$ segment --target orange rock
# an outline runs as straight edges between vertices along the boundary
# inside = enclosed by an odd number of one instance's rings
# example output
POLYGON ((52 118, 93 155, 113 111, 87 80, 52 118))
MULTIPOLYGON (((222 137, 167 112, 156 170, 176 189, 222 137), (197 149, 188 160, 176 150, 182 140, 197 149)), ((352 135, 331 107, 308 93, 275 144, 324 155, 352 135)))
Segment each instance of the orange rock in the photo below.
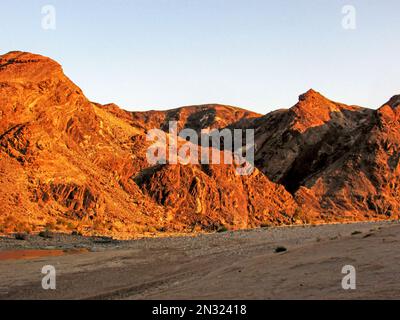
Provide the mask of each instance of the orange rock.
POLYGON ((29 53, 12 52, 0 57, 0 187, 1 191, 0 232, 31 231, 49 229, 69 232, 75 230, 87 235, 101 234, 124 239, 138 236, 181 232, 212 231, 222 227, 230 229, 297 223, 397 218, 400 204, 399 183, 399 147, 400 143, 399 96, 394 97, 377 111, 333 102, 312 90, 300 96, 298 104, 287 110, 278 110, 263 116, 240 108, 215 104, 183 107, 166 111, 128 112, 113 104, 103 105, 90 102, 78 87, 65 76, 60 65, 49 58, 29 53), (146 159, 146 151, 150 144, 146 139, 147 130, 157 128, 167 131, 169 121, 177 121, 179 129, 192 128, 198 132, 202 129, 243 128, 255 128, 257 170, 248 176, 237 176, 233 165, 168 165, 150 166, 146 159))

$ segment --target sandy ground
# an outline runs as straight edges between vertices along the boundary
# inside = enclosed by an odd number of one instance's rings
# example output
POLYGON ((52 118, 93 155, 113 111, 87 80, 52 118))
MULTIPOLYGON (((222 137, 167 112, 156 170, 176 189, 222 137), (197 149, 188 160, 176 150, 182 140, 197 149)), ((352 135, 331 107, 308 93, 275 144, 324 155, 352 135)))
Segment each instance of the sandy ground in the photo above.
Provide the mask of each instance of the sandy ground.
POLYGON ((0 240, 0 250, 7 259, 0 259, 0 299, 356 299, 400 299, 400 224, 396 222, 380 222, 300 227, 273 228, 176 238, 148 239, 121 242, 108 239, 58 236, 52 239, 33 238, 27 241, 20 241, 4 238, 0 240), (77 253, 52 256, 35 256, 24 259, 9 258, 11 249, 34 249, 63 250, 67 253, 77 253), (41 286, 41 270, 44 265, 53 265, 57 270, 56 290, 44 290, 41 286), (341 283, 343 275, 341 271, 344 265, 353 265, 356 269, 357 290, 342 290, 341 283), (274 253, 278 245, 287 248, 286 252, 274 253))

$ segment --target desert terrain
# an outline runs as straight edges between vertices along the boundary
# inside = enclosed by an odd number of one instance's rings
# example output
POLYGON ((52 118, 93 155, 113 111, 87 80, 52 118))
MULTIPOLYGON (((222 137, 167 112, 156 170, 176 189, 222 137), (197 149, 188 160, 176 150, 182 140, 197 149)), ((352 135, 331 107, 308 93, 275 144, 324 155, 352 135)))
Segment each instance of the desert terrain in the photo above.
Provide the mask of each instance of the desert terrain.
POLYGON ((86 237, 56 234, 49 238, 31 236, 25 240, 17 240, 11 237, 3 237, 0 241, 0 299, 7 299, 398 299, 400 295, 400 271, 398 267, 400 256, 400 223, 393 222, 366 222, 312 226, 276 227, 179 237, 149 238, 127 241, 120 241, 102 237, 86 237), (41 286, 41 270, 44 265, 53 265, 57 272, 57 290, 43 290, 41 286), (343 265, 353 265, 356 270, 356 290, 343 290, 341 286, 343 276, 341 272, 343 265), (30 256, 26 252, 31 250, 37 252, 30 256), (276 252, 279 246, 287 251, 276 252), (49 256, 39 252, 51 252, 49 256))
MULTIPOLYGON (((296 105, 264 114, 260 114, 238 107, 214 103, 179 107, 163 111, 127 111, 112 103, 103 105, 89 100, 80 88, 65 75, 61 65, 50 58, 26 52, 14 51, 0 56, 0 263, 0 299, 306 299, 399 298, 398 248, 400 207, 400 95, 394 95, 375 109, 332 101, 313 89, 299 95, 296 105), (193 163, 148 162, 147 153, 152 142, 147 140, 149 131, 157 129, 171 138, 170 122, 176 122, 178 130, 190 129, 196 133, 213 130, 254 130, 254 170, 248 175, 237 175, 235 164, 193 163), (57 290, 43 290, 41 268, 46 265, 55 266, 57 274, 57 290), (342 290, 342 268, 353 264, 357 272, 357 290, 342 290)), ((222 147, 211 146, 201 151, 223 153, 222 147)), ((199 148, 197 140, 190 144, 199 148)))
MULTIPOLYGON (((104 105, 89 100, 80 88, 65 75, 61 65, 50 58, 26 52, 13 51, 0 56, 0 202, 0 234, 20 233, 35 234, 44 230, 93 236, 105 236, 126 240, 144 236, 160 236, 246 229, 274 226, 389 220, 399 219, 400 205, 399 185, 400 181, 400 95, 395 95, 376 110, 332 101, 313 89, 300 95, 296 104, 288 109, 281 109, 262 115, 242 108, 214 103, 201 105, 185 106, 163 111, 127 111, 112 103, 104 105), (237 175, 235 164, 171 163, 150 164, 146 156, 152 142, 147 139, 149 131, 157 129, 170 136, 168 128, 171 121, 177 123, 178 130, 189 129, 199 132, 203 130, 254 130, 254 169, 250 175, 237 175)), ((216 146, 204 149, 207 153, 223 151, 216 146)))

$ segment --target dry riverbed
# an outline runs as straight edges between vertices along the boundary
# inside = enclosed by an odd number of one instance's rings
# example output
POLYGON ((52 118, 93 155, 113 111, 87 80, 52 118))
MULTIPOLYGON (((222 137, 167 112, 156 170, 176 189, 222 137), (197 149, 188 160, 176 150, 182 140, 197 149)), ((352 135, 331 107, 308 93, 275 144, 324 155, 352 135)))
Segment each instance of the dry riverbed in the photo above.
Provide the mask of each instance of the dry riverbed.
POLYGON ((293 299, 383 299, 400 298, 400 224, 396 222, 370 222, 364 223, 287 227, 228 232, 190 237, 151 238, 129 241, 118 241, 102 237, 90 238, 68 235, 56 235, 48 239, 33 235, 25 240, 4 237, 0 238, 0 299, 282 299, 286 298, 293 299), (42 275, 41 270, 44 265, 53 265, 56 270, 56 290, 44 290, 41 285, 42 275), (353 265, 356 270, 356 290, 343 290, 341 284, 344 274, 340 273, 344 265, 353 265))

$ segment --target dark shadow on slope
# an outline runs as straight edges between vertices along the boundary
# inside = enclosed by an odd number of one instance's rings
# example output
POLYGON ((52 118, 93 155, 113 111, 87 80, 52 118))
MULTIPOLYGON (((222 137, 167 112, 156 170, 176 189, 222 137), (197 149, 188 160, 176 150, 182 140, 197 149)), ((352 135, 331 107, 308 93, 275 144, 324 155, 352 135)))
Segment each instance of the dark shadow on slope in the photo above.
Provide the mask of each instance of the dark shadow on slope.
POLYGON ((376 123, 375 111, 370 109, 350 110, 344 110, 330 113, 330 120, 323 125, 312 127, 303 132, 289 129, 295 119, 295 114, 288 108, 287 110, 279 110, 246 123, 240 122, 229 125, 229 129, 241 128, 248 129, 253 127, 256 131, 255 138, 256 142, 262 134, 267 138, 257 146, 255 166, 272 181, 283 185, 287 191, 293 194, 313 177, 319 174, 351 152, 353 147, 369 133, 371 129, 376 123), (279 163, 280 158, 295 147, 299 149, 294 160, 285 167, 284 162, 275 175, 268 169, 268 163, 279 163))
POLYGON ((331 120, 324 124, 325 125, 310 128, 303 133, 299 135, 298 140, 302 147, 297 156, 288 169, 277 182, 283 185, 293 195, 297 190, 313 177, 319 174, 338 161, 347 156, 350 156, 354 149, 359 143, 360 139, 363 141, 375 123, 374 111, 369 111, 364 112, 345 110, 341 112, 345 118, 347 123, 351 119, 355 124, 353 128, 340 125, 337 124, 335 117, 338 112, 331 112, 331 120), (309 144, 308 137, 314 137, 322 132, 321 138, 314 143, 309 144))

